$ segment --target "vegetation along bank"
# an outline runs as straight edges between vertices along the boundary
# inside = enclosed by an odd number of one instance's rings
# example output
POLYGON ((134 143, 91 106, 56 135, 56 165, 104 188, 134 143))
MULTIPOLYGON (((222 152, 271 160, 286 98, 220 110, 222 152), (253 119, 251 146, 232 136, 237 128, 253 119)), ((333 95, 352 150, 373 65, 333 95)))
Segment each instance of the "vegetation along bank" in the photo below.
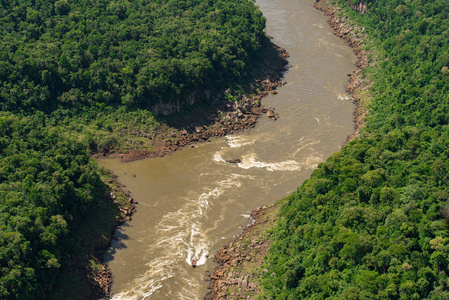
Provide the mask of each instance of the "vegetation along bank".
MULTIPOLYGON (((305 181, 297 191, 280 201, 278 211, 268 229, 255 230, 253 235, 245 231, 242 238, 227 246, 217 257, 221 265, 212 276, 212 298, 311 299, 445 299, 449 297, 448 287, 449 241, 447 226, 449 147, 448 111, 449 101, 449 9, 445 1, 400 1, 392 0, 344 1, 322 0, 315 4, 331 16, 331 23, 338 35, 358 43, 361 51, 366 53, 367 61, 358 63, 365 68, 355 73, 360 75, 361 85, 352 90, 359 105, 356 115, 357 124, 364 124, 345 146, 317 168, 309 180, 305 181), (260 250, 269 247, 262 263, 254 263, 255 244, 260 250), (223 256, 241 250, 237 256, 223 256)), ((266 215, 274 213, 269 209, 266 215)))
POLYGON ((97 166, 91 155, 108 156, 120 155, 127 160, 170 153, 178 147, 252 126, 262 111, 259 99, 277 86, 285 66, 285 52, 272 44, 264 33, 265 19, 251 1, 199 0, 175 1, 111 1, 58 0, 54 1, 0 1, 0 125, 0 294, 2 299, 86 299, 107 296, 111 280, 110 275, 98 258, 110 242, 111 232, 122 222, 130 218, 135 204, 111 175, 97 166))

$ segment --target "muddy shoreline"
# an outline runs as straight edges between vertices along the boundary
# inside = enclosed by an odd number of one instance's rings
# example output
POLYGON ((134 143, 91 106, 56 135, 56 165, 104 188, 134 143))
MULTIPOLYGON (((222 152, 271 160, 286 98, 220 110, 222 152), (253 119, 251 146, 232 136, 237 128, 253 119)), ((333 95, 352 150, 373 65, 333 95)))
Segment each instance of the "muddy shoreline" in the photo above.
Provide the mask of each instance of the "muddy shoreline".
MULTIPOLYGON (((215 268, 210 277, 211 281, 209 286, 209 290, 204 299, 208 300, 217 299, 253 299, 260 292, 258 279, 263 275, 265 270, 261 269, 262 261, 271 243, 270 238, 266 230, 272 227, 276 221, 279 202, 273 205, 260 208, 251 212, 253 223, 244 228, 241 234, 222 248, 213 258, 220 265, 215 268), (248 271, 252 272, 249 277, 248 271)), ((357 58, 357 69, 348 74, 348 83, 345 90, 350 93, 356 106, 354 113, 354 132, 346 138, 345 145, 356 138, 364 124, 364 118, 368 112, 364 104, 366 100, 370 82, 362 78, 362 69, 366 67, 368 63, 367 54, 359 48, 363 43, 364 34, 362 29, 345 17, 339 18, 340 8, 326 0, 317 0, 314 7, 329 16, 328 23, 333 29, 335 35, 345 40, 348 45, 352 48, 357 58)))

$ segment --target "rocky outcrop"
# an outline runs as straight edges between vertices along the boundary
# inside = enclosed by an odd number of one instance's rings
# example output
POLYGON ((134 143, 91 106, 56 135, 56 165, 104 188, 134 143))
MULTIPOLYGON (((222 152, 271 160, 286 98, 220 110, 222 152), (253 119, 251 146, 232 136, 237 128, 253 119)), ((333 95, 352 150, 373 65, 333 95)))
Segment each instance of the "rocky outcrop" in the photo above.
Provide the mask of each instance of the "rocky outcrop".
POLYGON ((230 163, 235 164, 241 163, 241 160, 239 159, 233 159, 229 160, 226 160, 226 163, 230 163))
POLYGON ((354 4, 349 0, 347 1, 352 10, 359 12, 357 13, 367 13, 368 11, 368 5, 365 1, 364 3, 363 1, 357 4, 354 4))
POLYGON ((267 111, 267 117, 273 120, 277 120, 277 119, 279 115, 273 111, 276 109, 272 108, 269 108, 267 111))
POLYGON ((102 265, 100 269, 94 272, 90 271, 87 276, 89 280, 93 286, 91 288, 94 292, 91 299, 110 299, 110 287, 112 284, 112 275, 110 271, 106 265, 102 265))
POLYGON ((257 209, 251 212, 251 217, 255 221, 244 229, 240 236, 226 245, 215 255, 214 259, 219 265, 213 272, 211 276, 210 290, 204 298, 205 300, 222 299, 253 299, 259 288, 258 279, 267 271, 261 268, 261 263, 268 250, 270 244, 270 240, 266 233, 267 229, 271 226, 276 218, 278 208, 278 204, 275 204, 257 209))
POLYGON ((182 111, 185 106, 191 106, 197 103, 206 101, 210 101, 212 95, 211 90, 195 90, 190 93, 187 97, 174 99, 168 102, 160 100, 150 108, 151 111, 159 115, 165 116, 182 111))

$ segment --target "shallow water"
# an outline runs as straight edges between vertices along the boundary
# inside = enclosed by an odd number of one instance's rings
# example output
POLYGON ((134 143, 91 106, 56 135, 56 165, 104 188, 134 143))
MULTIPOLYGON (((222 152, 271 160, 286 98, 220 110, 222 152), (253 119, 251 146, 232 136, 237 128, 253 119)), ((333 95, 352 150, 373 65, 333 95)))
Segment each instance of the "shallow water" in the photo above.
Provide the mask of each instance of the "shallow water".
POLYGON ((206 271, 212 271, 215 265, 210 256, 241 231, 241 227, 249 223, 248 214, 250 210, 275 202, 293 191, 308 177, 316 166, 334 152, 339 150, 348 135, 353 132, 352 114, 354 107, 350 97, 344 90, 347 79, 346 74, 353 70, 356 59, 350 48, 341 40, 333 35, 325 16, 313 8, 314 0, 258 0, 257 4, 267 18, 267 31, 277 45, 286 48, 290 55, 289 61, 292 66, 285 75, 286 85, 278 88, 278 94, 265 97, 262 102, 266 106, 273 106, 281 117, 275 122, 262 117, 255 128, 191 148, 183 149, 163 158, 155 158, 126 163, 111 159, 100 160, 99 164, 113 171, 139 204, 132 220, 115 233, 116 239, 106 257, 114 277, 112 289, 115 299, 202 299, 207 290, 206 271), (239 164, 226 164, 224 160, 237 158, 243 161, 239 164), (190 261, 193 256, 198 258, 198 267, 192 268, 190 261))

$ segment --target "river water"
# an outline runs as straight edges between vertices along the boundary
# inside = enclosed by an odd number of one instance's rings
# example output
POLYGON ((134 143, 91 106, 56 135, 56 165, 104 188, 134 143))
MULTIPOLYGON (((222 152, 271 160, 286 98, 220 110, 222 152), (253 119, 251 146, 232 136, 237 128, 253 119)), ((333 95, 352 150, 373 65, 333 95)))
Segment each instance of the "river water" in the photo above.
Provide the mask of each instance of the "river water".
POLYGON ((115 239, 106 257, 114 277, 112 292, 115 299, 202 299, 207 291, 206 271, 212 271, 216 264, 212 260, 213 254, 240 232, 241 227, 249 223, 248 213, 255 208, 273 203, 292 192, 310 175, 314 168, 342 146, 347 136, 353 132, 352 114, 354 107, 350 97, 344 90, 348 73, 352 72, 356 59, 351 49, 340 39, 334 36, 325 16, 313 8, 314 0, 258 0, 257 4, 267 19, 267 32, 276 44, 287 49, 290 55, 289 61, 292 67, 285 75, 286 85, 278 88, 278 94, 265 97, 262 102, 266 106, 274 106, 280 117, 277 121, 268 120, 265 116, 260 118, 255 128, 178 151, 167 157, 147 159, 128 163, 123 163, 116 159, 98 160, 99 164, 113 171, 139 204, 131 222, 124 225, 115 234, 115 239), (226 164, 224 160, 237 158, 243 161, 239 164, 226 164), (193 255, 199 259, 196 269, 189 265, 193 255))

